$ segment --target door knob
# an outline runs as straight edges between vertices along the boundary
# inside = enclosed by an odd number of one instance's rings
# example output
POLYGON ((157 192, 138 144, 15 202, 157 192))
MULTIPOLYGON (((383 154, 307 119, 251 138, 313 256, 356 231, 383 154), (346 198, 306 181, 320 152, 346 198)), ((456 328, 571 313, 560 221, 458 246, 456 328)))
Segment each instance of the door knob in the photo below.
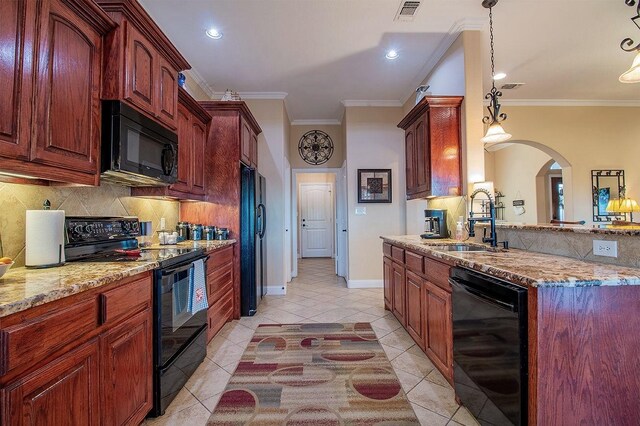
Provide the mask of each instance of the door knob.
POLYGON ((304 224, 302 224, 302 227, 306 227, 306 225, 304 224))

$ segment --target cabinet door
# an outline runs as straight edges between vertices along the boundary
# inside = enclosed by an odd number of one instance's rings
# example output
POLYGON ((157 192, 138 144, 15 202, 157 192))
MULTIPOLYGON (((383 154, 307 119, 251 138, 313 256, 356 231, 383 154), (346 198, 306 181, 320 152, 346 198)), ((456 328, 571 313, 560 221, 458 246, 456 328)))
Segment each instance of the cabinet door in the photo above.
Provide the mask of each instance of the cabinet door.
POLYGON ((430 164, 430 147, 428 121, 428 116, 429 112, 427 112, 416 121, 414 133, 414 147, 415 157, 414 161, 415 167, 415 194, 421 196, 428 196, 431 189, 430 164))
POLYGON ((406 193, 408 199, 416 192, 416 164, 415 141, 415 125, 413 125, 405 131, 405 146, 406 168, 406 193))
POLYGON ((251 152, 251 164, 256 170, 258 167, 258 148, 257 135, 253 132, 251 132, 251 142, 250 146, 251 152))
POLYGON ((127 23, 126 33, 127 37, 125 83, 124 98, 135 106, 153 115, 156 110, 156 92, 154 85, 157 79, 155 74, 159 68, 157 62, 157 55, 155 50, 149 43, 131 24, 127 23))
POLYGON ((194 117, 192 117, 192 125, 191 129, 192 137, 193 158, 192 169, 192 193, 197 194, 204 194, 205 190, 204 167, 205 147, 207 135, 207 126, 194 117))
POLYGON ((252 133, 251 129, 248 124, 244 119, 241 119, 241 139, 240 137, 241 145, 241 161, 246 165, 251 167, 251 137, 252 133))
POLYGON ((100 98, 102 39, 100 34, 76 15, 59 0, 42 3, 39 29, 38 68, 36 78, 36 115, 33 122, 36 126, 34 141, 32 148, 32 160, 73 170, 90 173, 98 173, 97 154, 100 141, 100 98))
POLYGON ((139 424, 152 407, 152 330, 151 325, 152 315, 150 309, 146 309, 135 316, 123 322, 101 337, 102 345, 102 364, 101 368, 103 376, 101 396, 103 407, 104 424, 110 425, 139 424))
POLYGON ((32 90, 31 79, 32 71, 31 67, 33 51, 33 38, 34 2, 14 1, 2 1, 0 5, 0 40, 2 40, 2 51, 0 63, 0 84, 2 84, 2 97, 0 97, 0 155, 11 158, 27 159, 29 150, 29 126, 24 124, 30 122, 31 112, 31 98, 32 90))
POLYGON ((389 258, 385 257, 383 259, 383 269, 384 295, 385 307, 389 310, 393 310, 393 293, 392 270, 392 262, 389 258))
POLYGON ((452 347, 453 343, 452 328, 452 318, 451 293, 444 290, 429 281, 425 281, 425 298, 424 303, 426 330, 425 339, 425 351, 431 360, 446 377, 451 381, 452 375, 452 347))
POLYGON ((403 266, 392 262, 392 264, 393 299, 393 312, 400 322, 404 325, 406 324, 405 311, 405 270, 403 266))
POLYGON ((176 129, 176 117, 178 101, 178 95, 177 72, 165 59, 158 55, 157 60, 159 64, 158 81, 153 83, 158 87, 158 94, 157 99, 158 103, 156 107, 156 115, 160 120, 172 129, 176 129))
POLYGON ((56 359, 33 373, 10 384, 3 390, 4 396, 1 406, 0 424, 13 425, 100 425, 99 366, 98 342, 94 340, 56 359))
POLYGON ((421 348, 424 348, 424 326, 423 303, 424 279, 410 271, 406 271, 406 316, 407 330, 412 337, 421 348))
POLYGON ((430 161, 432 165, 431 190, 432 195, 443 196, 461 195, 461 184, 462 180, 461 163, 460 126, 460 109, 456 107, 439 107, 430 109, 430 115, 429 119, 432 127, 430 142, 430 161))
POLYGON ((191 190, 192 161, 193 157, 193 150, 191 129, 191 113, 184 107, 178 104, 177 114, 178 132, 178 160, 177 181, 171 187, 171 189, 187 193, 191 190))

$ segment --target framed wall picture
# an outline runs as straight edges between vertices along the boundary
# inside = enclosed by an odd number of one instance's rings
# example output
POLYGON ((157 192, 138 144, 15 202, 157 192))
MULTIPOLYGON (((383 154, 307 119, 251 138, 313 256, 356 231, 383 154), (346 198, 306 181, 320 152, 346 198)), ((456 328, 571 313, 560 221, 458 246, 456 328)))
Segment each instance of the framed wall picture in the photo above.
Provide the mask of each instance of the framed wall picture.
POLYGON ((358 181, 358 203, 392 203, 392 192, 391 169, 357 169, 358 181))

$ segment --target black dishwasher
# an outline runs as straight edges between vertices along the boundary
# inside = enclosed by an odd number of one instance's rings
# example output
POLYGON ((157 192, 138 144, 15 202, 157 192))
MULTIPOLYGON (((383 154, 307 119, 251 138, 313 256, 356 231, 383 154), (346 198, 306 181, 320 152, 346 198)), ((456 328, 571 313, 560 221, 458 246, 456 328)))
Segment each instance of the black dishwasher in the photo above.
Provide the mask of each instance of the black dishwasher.
POLYGON ((462 268, 453 268, 450 277, 452 288, 454 380, 456 394, 473 415, 484 425, 527 425, 527 386, 528 382, 527 341, 527 289, 477 272, 462 268))

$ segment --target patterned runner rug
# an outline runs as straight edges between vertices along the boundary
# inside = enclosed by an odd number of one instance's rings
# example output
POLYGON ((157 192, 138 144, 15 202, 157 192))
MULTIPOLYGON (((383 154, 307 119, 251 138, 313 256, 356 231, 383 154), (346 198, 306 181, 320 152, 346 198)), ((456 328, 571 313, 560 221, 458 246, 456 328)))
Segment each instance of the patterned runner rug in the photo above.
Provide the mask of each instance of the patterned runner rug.
POLYGON ((260 325, 257 329, 209 420, 208 425, 323 425, 418 425, 419 423, 386 355, 369 323, 341 324, 337 323, 309 324, 260 325))

